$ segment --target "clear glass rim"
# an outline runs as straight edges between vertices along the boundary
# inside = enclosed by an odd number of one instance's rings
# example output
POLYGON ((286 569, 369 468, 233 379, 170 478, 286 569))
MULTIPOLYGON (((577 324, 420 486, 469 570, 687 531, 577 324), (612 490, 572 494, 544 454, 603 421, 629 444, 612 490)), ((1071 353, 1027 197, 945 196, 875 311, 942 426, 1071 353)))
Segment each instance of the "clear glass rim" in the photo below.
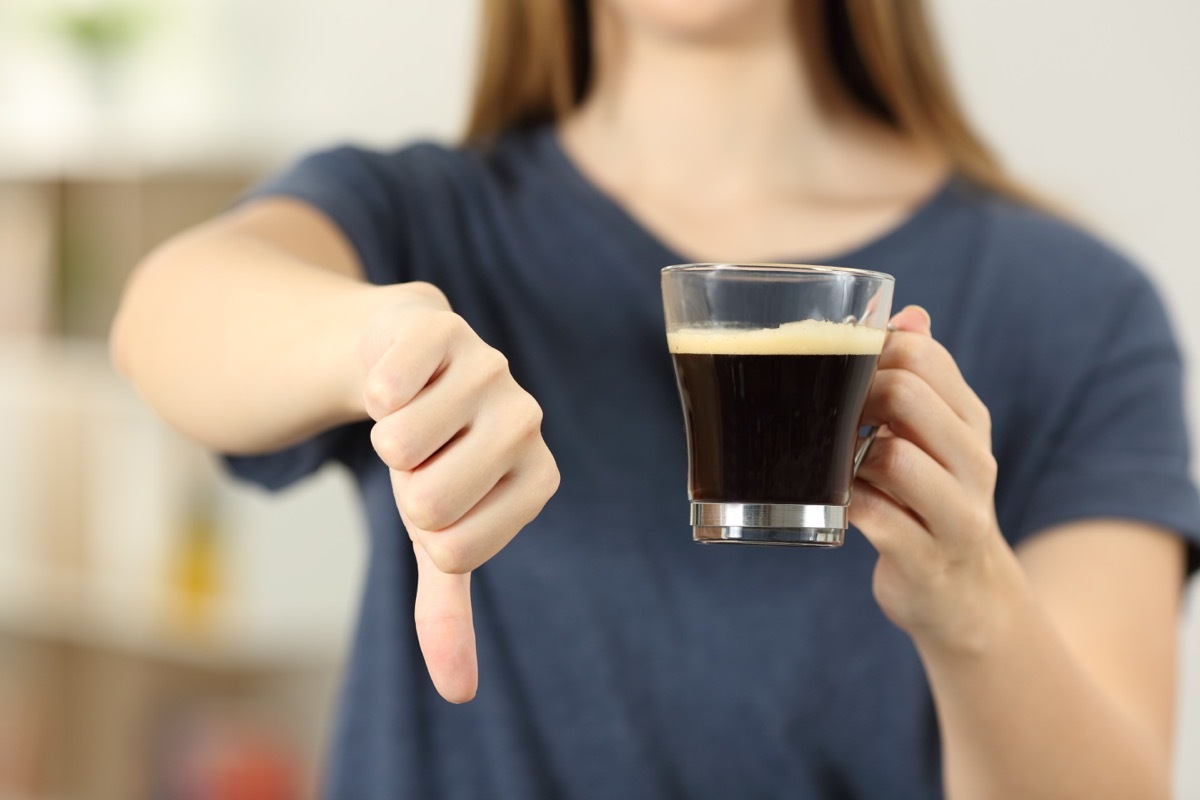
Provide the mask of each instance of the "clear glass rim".
POLYGON ((835 275, 844 274, 856 277, 894 283, 894 277, 887 273, 840 266, 778 263, 764 262, 759 263, 753 262, 723 263, 717 262, 703 262, 672 265, 662 268, 662 274, 696 272, 700 273, 733 272, 760 272, 781 274, 824 274, 835 275))

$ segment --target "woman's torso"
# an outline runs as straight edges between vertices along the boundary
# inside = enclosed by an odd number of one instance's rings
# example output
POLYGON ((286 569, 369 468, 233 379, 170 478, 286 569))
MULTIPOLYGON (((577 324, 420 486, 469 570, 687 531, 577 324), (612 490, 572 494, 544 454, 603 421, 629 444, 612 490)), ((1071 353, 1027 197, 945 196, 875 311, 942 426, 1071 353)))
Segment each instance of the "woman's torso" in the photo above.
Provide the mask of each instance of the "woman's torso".
MULTIPOLYGON (((686 513, 686 440, 663 330, 658 270, 679 258, 573 169, 548 128, 503 138, 489 154, 420 146, 386 156, 346 150, 329 153, 261 191, 293 194, 325 207, 351 237, 372 281, 427 280, 437 284, 484 340, 506 353, 514 376, 544 407, 543 433, 562 470, 561 489, 538 518, 472 578, 481 677, 478 698, 455 707, 438 698, 425 673, 410 621, 415 580, 410 545, 394 508, 386 470, 370 450, 365 426, 352 426, 327 439, 310 461, 339 458, 357 473, 368 512, 372 556, 326 785, 332 797, 568 797, 573 798, 928 797, 940 795, 937 728, 922 669, 909 639, 885 619, 870 594, 874 552, 858 534, 837 551, 706 547, 692 543, 686 513), (318 187, 323 169, 358 187, 357 212, 337 203, 338 190, 318 187)), ((799 259, 881 270, 897 276, 896 306, 917 301, 931 312, 935 332, 992 411, 1001 477, 996 501, 1002 526, 1014 539, 1028 532, 1038 481, 1087 365, 1060 365, 1057 353, 1080 342, 1043 341, 1055 313, 1046 297, 1073 277, 1005 257, 1006 228, 1047 241, 1040 251, 1097 248, 1083 236, 951 180, 897 228, 848 253, 792 255, 799 259)), ((1137 281, 1108 254, 1098 268, 1102 282, 1137 281)))

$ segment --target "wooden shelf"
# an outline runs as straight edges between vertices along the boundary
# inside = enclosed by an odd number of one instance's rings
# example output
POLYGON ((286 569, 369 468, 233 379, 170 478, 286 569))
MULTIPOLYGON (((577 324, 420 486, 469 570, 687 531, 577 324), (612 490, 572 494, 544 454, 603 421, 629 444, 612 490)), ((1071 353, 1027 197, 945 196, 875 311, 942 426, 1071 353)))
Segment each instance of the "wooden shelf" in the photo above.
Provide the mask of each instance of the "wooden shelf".
POLYGON ((117 587, 98 585, 67 569, 0 560, 0 636, 116 652, 142 659, 202 670, 255 672, 322 668, 337 664, 345 645, 341 630, 282 630, 275 626, 253 625, 224 609, 216 609, 212 625, 200 630, 188 630, 181 622, 172 620, 170 598, 165 591, 156 598, 123 593, 117 587))
POLYGON ((336 665, 345 651, 357 582, 352 564, 363 544, 349 521, 336 512, 354 501, 347 482, 314 481, 285 497, 268 497, 220 477, 209 455, 169 431, 112 371, 103 344, 83 342, 0 342, 0 441, 0 474, 6 477, 0 496, 0 636, 123 653, 140 659, 208 670, 242 671, 289 670, 336 665), (210 619, 202 626, 189 626, 168 587, 174 557, 196 496, 204 495, 220 539, 218 586, 210 619))

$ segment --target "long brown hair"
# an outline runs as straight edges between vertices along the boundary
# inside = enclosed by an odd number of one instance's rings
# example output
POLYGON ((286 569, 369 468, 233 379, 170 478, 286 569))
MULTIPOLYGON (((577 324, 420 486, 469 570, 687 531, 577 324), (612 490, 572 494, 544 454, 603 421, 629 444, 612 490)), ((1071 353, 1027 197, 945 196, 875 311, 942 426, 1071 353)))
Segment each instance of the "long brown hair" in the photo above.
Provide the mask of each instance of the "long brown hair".
MULTIPOLYGON (((954 93, 923 0, 795 0, 795 14, 798 36, 817 98, 828 107, 849 103, 897 132, 928 144, 944 155, 956 173, 980 185, 1019 200, 1041 206, 1046 204, 1010 176, 968 121, 954 93)), ((591 76, 592 48, 588 0, 485 0, 481 53, 465 140, 480 144, 509 129, 562 119, 584 99, 591 76)))

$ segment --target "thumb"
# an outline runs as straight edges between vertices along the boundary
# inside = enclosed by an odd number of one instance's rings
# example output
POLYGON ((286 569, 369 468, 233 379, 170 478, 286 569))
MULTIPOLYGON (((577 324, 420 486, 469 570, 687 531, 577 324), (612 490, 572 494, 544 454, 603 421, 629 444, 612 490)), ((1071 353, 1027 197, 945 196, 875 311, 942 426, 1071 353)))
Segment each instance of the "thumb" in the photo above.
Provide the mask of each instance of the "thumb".
POLYGON ((439 694, 451 703, 466 703, 475 696, 478 684, 478 669, 470 594, 470 574, 449 574, 441 572, 421 545, 414 539, 413 548, 417 566, 417 587, 414 614, 416 633, 430 676, 439 694))
POLYGON ((893 316, 890 321, 889 325, 893 330, 931 334, 931 318, 929 314, 923 307, 916 305, 909 305, 893 316))

